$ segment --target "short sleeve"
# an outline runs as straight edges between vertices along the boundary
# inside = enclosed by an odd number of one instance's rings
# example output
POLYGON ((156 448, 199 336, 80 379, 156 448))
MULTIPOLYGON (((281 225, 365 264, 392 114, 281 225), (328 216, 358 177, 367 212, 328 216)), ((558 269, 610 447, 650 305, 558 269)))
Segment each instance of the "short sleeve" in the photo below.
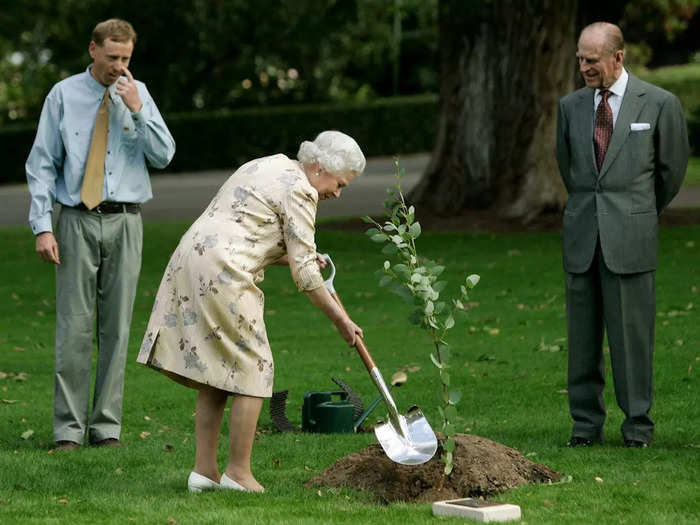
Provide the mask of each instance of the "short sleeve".
POLYGON ((300 178, 296 183, 290 186, 282 204, 282 211, 283 233, 292 277, 300 291, 309 291, 323 286, 323 279, 316 262, 315 223, 317 200, 317 193, 300 178))

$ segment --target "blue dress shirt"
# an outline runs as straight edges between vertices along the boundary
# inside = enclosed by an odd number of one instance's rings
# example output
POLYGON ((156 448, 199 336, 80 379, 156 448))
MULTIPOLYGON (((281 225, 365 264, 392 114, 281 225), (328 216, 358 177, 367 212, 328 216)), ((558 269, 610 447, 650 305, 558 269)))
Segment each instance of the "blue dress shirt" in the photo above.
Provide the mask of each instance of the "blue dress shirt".
POLYGON ((47 95, 42 111, 35 140, 25 167, 31 199, 29 221, 34 234, 52 231, 52 215, 55 201, 67 206, 78 206, 81 201, 80 193, 96 115, 106 89, 109 90, 109 126, 102 201, 144 203, 153 197, 146 161, 155 168, 164 168, 175 154, 175 142, 146 87, 142 82, 136 81, 143 108, 133 114, 116 92, 116 83, 106 88, 93 78, 88 67, 86 71, 58 82, 47 95))

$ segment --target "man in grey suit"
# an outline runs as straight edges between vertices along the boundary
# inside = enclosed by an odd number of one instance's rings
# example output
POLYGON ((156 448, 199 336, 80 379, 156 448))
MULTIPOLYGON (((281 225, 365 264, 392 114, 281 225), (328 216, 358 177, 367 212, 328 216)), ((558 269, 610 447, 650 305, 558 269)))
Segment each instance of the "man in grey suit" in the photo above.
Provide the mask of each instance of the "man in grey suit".
POLYGON ((557 132, 557 161, 568 195, 563 221, 563 262, 565 271, 568 344, 568 391, 573 430, 567 446, 588 446, 602 441, 605 416, 603 397, 605 370, 602 346, 604 328, 607 332, 616 398, 625 415, 621 433, 626 447, 647 447, 651 442, 654 424, 649 414, 653 395, 652 379, 655 309, 654 273, 657 266, 658 234, 658 216, 678 192, 685 173, 689 152, 686 126, 681 105, 673 94, 638 79, 623 68, 624 42, 621 30, 613 24, 598 22, 583 28, 578 43, 577 59, 586 86, 562 98, 559 105, 557 132))

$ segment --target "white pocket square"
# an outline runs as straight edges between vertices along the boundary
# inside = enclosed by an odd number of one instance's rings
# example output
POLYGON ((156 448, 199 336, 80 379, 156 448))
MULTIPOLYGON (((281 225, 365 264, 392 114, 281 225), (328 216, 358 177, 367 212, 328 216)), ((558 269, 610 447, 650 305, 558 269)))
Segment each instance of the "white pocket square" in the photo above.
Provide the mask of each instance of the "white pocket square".
POLYGON ((630 130, 633 131, 638 131, 649 130, 651 127, 649 123, 631 123, 630 126, 630 130))

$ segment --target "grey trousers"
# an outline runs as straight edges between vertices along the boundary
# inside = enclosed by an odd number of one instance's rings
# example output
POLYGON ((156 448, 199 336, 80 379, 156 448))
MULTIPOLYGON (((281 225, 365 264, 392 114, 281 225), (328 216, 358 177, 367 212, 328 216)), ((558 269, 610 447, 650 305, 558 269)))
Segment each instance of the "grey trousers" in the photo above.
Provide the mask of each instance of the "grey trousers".
POLYGON ((56 230, 61 264, 56 266, 56 328, 54 414, 54 441, 69 440, 82 444, 87 433, 91 442, 112 438, 119 439, 121 428, 124 372, 127 355, 130 324, 141 262, 142 242, 142 223, 140 214, 125 213, 101 214, 62 207, 56 230), (97 367, 92 411, 90 414, 90 382, 95 316, 97 329, 97 367))
POLYGON ((568 385, 570 412, 573 420, 573 435, 588 438, 601 438, 606 414, 603 398, 605 379, 605 363, 602 349, 604 328, 608 338, 616 400, 626 417, 621 427, 623 438, 651 442, 654 424, 649 414, 653 399, 653 358, 655 311, 655 287, 653 271, 633 274, 615 274, 608 269, 598 246, 592 265, 584 274, 566 273, 566 297, 568 340, 568 385))

